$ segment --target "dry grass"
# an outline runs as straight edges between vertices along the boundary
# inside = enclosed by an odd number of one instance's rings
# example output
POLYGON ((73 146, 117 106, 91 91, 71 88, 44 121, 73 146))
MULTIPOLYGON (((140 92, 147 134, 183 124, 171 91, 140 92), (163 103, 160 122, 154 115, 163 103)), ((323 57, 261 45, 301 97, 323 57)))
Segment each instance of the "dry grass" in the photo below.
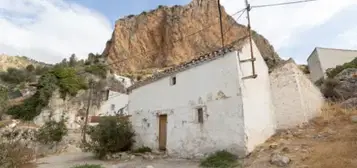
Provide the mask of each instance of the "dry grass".
POLYGON ((307 167, 312 168, 357 168, 357 123, 353 123, 350 118, 353 115, 357 115, 357 109, 343 109, 339 104, 333 103, 326 103, 321 110, 321 116, 311 120, 308 124, 303 127, 299 127, 281 132, 274 136, 270 139, 258 149, 245 161, 246 167, 252 168, 265 167, 275 167, 269 163, 270 155, 275 152, 280 152, 291 158, 292 162, 288 167, 295 168, 307 167), (276 148, 271 148, 271 144, 277 144, 276 148))

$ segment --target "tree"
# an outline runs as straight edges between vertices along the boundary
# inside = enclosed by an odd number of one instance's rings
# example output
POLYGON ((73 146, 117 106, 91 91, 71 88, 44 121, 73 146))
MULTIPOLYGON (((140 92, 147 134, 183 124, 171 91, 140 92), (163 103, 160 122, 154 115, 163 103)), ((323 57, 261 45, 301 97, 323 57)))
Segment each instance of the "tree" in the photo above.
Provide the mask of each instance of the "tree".
POLYGON ((35 69, 35 67, 31 64, 27 66, 26 69, 28 72, 33 72, 35 69))
POLYGON ((75 54, 72 54, 69 60, 69 66, 71 67, 75 67, 77 64, 77 59, 75 54))
POLYGON ((5 110, 7 108, 8 98, 8 91, 6 87, 1 85, 0 86, 0 117, 1 115, 5 110))

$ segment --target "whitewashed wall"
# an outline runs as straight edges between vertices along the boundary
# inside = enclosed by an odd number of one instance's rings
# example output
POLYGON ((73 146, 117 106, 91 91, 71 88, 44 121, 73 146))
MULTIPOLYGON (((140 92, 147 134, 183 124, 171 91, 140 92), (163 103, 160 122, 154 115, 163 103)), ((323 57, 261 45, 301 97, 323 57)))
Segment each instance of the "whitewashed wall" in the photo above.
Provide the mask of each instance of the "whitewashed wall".
POLYGON ((318 88, 312 84, 312 82, 305 76, 294 62, 289 62, 284 65, 273 70, 273 71, 270 75, 274 106, 275 106, 277 125, 277 129, 284 129, 294 127, 307 121, 314 117, 318 116, 320 113, 320 109, 323 104, 324 100, 322 95, 318 88))
POLYGON ((177 84, 171 87, 169 77, 164 78, 152 83, 133 90, 129 97, 129 113, 132 115, 131 120, 137 135, 136 138, 136 146, 140 146, 144 145, 154 149, 158 149, 159 122, 157 114, 167 114, 168 118, 167 129, 167 150, 169 154, 184 157, 202 157, 204 154, 214 152, 217 150, 226 149, 232 152, 240 155, 245 152, 241 93, 239 87, 239 80, 237 72, 237 59, 236 52, 232 52, 223 57, 218 59, 187 70, 176 75, 177 84), (198 123, 196 107, 204 107, 204 124, 198 123))
POLYGON ((102 104, 99 110, 96 114, 98 116, 113 116, 117 113, 119 109, 124 108, 124 110, 123 111, 126 116, 128 113, 127 107, 128 103, 128 95, 126 94, 121 93, 112 91, 109 91, 109 93, 108 100, 102 102, 102 104), (113 107, 115 108, 112 108, 113 107))
MULTIPOLYGON (((242 92, 243 97, 244 121, 246 138, 247 144, 246 143, 247 153, 253 151, 256 146, 266 141, 269 137, 275 133, 275 117, 270 86, 270 82, 268 68, 266 64, 254 42, 253 43, 253 50, 254 56, 256 60, 254 65, 257 78, 241 79, 240 85, 242 92)), ((238 64, 239 76, 244 77, 248 76, 253 75, 251 61, 238 64)), ((251 59, 250 46, 247 42, 239 53, 239 59, 242 60, 251 59)))

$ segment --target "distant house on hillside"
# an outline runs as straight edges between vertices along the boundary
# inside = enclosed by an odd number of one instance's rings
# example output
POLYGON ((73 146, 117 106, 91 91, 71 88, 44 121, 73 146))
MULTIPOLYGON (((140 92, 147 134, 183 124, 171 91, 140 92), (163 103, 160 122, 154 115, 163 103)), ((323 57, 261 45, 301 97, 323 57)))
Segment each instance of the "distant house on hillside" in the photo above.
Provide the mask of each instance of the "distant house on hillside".
POLYGON ((311 78, 313 82, 315 82, 322 78, 326 78, 326 70, 330 68, 334 68, 338 65, 342 65, 343 64, 351 61, 355 58, 357 57, 357 50, 334 49, 330 48, 326 48, 316 47, 308 58, 307 60, 309 69, 310 71, 310 78, 311 78))
POLYGON ((171 155, 185 157, 198 157, 223 149, 242 156, 252 151, 258 145, 262 143, 275 132, 275 119, 269 79, 268 68, 254 42, 253 48, 255 59, 251 60, 250 47, 246 38, 237 41, 239 47, 237 51, 230 47, 207 54, 157 74, 128 88, 129 96, 129 112, 136 135, 136 147, 147 146, 155 150, 165 150, 171 155), (253 68, 251 61, 256 62, 253 68), (252 73, 254 68, 257 76, 252 73))
POLYGON ((101 104, 100 108, 96 114, 98 116, 113 116, 121 114, 127 115, 128 113, 127 109, 128 101, 128 95, 126 89, 128 87, 132 85, 132 83, 130 79, 122 76, 114 75, 113 79, 109 82, 105 90, 105 95, 104 100, 101 104))

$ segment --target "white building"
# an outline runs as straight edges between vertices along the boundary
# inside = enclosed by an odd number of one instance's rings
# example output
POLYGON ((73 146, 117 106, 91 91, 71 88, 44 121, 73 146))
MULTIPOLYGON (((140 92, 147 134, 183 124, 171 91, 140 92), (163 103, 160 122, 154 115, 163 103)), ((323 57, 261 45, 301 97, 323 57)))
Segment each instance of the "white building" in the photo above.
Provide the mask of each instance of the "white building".
POLYGON ((355 58, 357 57, 357 50, 350 50, 338 49, 326 48, 316 47, 308 58, 307 60, 309 69, 310 71, 310 77, 313 82, 315 82, 322 78, 326 78, 326 70, 330 68, 334 68, 339 65, 343 65, 343 64, 351 61, 355 58))
POLYGON ((253 70, 250 58, 251 57, 249 44, 245 38, 237 42, 238 51, 228 48, 211 53, 164 71, 151 78, 135 84, 128 88, 129 94, 129 111, 132 123, 136 133, 136 147, 147 146, 155 150, 166 150, 169 155, 184 157, 199 157, 220 150, 226 150, 242 156, 252 151, 256 145, 261 144, 274 133, 275 127, 274 110, 271 95, 268 69, 254 42, 253 44, 254 58, 256 58, 254 67, 257 77, 253 76, 253 70))
POLYGON ((108 88, 107 93, 105 100, 102 103, 99 110, 96 114, 96 116, 113 116, 121 114, 128 115, 127 104, 128 106, 128 94, 124 93, 126 92, 115 91, 111 89, 109 89, 108 88))
POLYGON ((270 75, 270 79, 274 106, 277 125, 277 129, 285 129, 293 127, 309 121, 309 120, 320 115, 320 110, 324 103, 324 98, 320 91, 310 80, 299 68, 297 64, 291 59, 290 59, 283 64, 274 68, 270 75))

